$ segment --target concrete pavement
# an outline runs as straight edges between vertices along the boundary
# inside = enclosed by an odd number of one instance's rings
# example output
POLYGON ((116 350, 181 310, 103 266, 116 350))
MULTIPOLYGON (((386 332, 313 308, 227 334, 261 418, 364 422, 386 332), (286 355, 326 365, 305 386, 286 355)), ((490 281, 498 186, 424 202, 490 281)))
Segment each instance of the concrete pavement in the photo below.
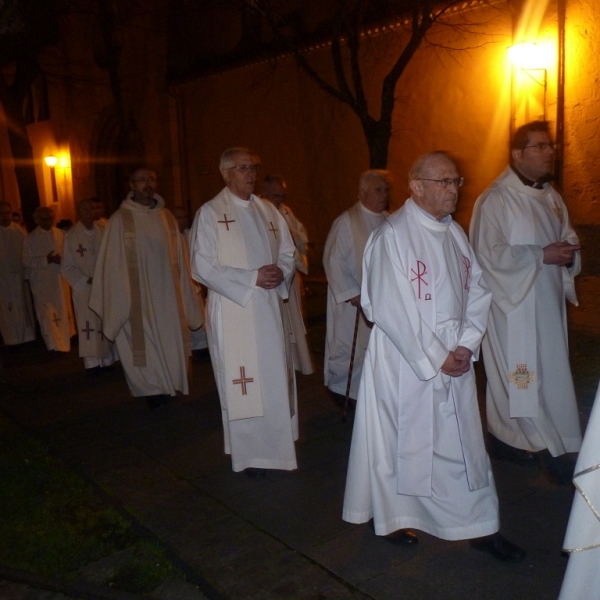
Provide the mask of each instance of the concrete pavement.
MULTIPOLYGON (((266 478, 254 479, 231 472, 230 458, 223 453, 221 414, 210 362, 194 363, 191 396, 178 397, 168 406, 152 411, 140 400, 130 397, 121 370, 96 378, 86 378, 75 348, 70 354, 49 353, 39 344, 15 353, 1 355, 9 379, 17 391, 1 401, 2 408, 15 420, 50 442, 53 449, 99 484, 179 556, 202 580, 202 592, 209 598, 248 599, 398 599, 407 600, 467 598, 553 600, 557 597, 567 561, 560 551, 572 499, 572 489, 550 484, 537 468, 496 461, 493 467, 500 499, 503 534, 528 550, 528 559, 519 565, 505 565, 470 548, 467 542, 446 542, 421 533, 417 550, 396 547, 375 536, 368 525, 355 526, 340 519, 353 419, 344 424, 324 389, 320 369, 323 351, 314 353, 319 372, 310 376, 298 376, 301 435, 297 446, 299 469, 294 472, 270 471, 266 478)), ((309 329, 313 349, 321 350, 325 323, 320 308, 312 307, 309 329)), ((588 415, 596 384, 588 380, 580 390, 583 420, 588 415)), ((322 283, 309 284, 319 307, 323 297, 322 283)))

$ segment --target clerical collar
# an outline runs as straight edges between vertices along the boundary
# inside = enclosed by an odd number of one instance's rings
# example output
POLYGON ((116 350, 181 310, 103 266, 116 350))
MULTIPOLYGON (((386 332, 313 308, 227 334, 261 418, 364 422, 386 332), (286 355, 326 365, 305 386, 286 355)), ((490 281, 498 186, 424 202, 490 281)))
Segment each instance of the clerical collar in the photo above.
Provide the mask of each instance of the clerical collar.
POLYGON ((452 215, 450 213, 441 219, 438 219, 424 209, 413 199, 414 204, 420 212, 431 220, 436 222, 445 224, 449 223, 452 219, 452 215))
POLYGON ((529 179, 522 174, 514 165, 509 165, 513 171, 524 185, 531 187, 535 189, 543 189, 544 184, 553 180, 553 174, 548 174, 538 180, 537 182, 529 179))

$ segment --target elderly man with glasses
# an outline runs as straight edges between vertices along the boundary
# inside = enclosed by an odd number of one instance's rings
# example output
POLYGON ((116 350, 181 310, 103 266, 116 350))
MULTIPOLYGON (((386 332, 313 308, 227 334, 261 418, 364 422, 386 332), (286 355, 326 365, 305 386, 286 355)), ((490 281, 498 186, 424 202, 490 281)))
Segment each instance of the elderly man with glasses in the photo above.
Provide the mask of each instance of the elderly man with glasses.
POLYGON ((361 304, 367 318, 373 323, 358 395, 342 518, 353 523, 367 523, 372 517, 375 533, 398 545, 414 546, 418 542, 414 528, 446 540, 470 540, 472 546, 508 563, 522 560, 526 553, 499 534, 498 501, 491 466, 485 448, 477 401, 473 366, 485 329, 491 296, 463 229, 452 220, 462 180, 454 162, 444 152, 434 152, 417 158, 408 176, 412 196, 370 236, 364 253, 361 304))
POLYGON ((487 379, 487 420, 492 439, 491 450, 499 458, 527 464, 539 460, 549 478, 559 484, 570 484, 574 466, 573 453, 579 451, 582 439, 575 393, 569 364, 565 299, 577 304, 573 278, 580 272, 580 244, 570 224, 567 209, 560 195, 550 184, 554 150, 547 121, 536 121, 523 126, 516 131, 511 144, 512 163, 477 200, 471 223, 471 240, 486 280, 492 291, 492 302, 487 333, 482 346, 487 379))
POLYGON ((202 324, 202 319, 192 286, 188 261, 175 217, 165 206, 163 198, 156 194, 156 173, 146 168, 134 170, 129 179, 130 192, 119 208, 109 219, 101 243, 92 279, 89 306, 102 320, 102 335, 115 342, 131 393, 134 397, 144 397, 149 407, 154 409, 168 402, 177 392, 188 393, 188 359, 191 355, 189 329, 198 329, 202 324))
POLYGON ((284 218, 272 204, 254 195, 259 158, 248 148, 235 147, 227 150, 221 155, 220 170, 226 186, 216 197, 203 205, 195 216, 190 239, 193 278, 208 287, 207 308, 207 328, 209 348, 217 382, 223 417, 225 452, 231 454, 233 471, 244 471, 249 477, 265 476, 267 469, 293 470, 297 467, 294 443, 298 436, 297 399, 289 332, 285 328, 287 320, 282 319, 282 301, 288 297, 290 281, 294 273, 294 245, 284 218))

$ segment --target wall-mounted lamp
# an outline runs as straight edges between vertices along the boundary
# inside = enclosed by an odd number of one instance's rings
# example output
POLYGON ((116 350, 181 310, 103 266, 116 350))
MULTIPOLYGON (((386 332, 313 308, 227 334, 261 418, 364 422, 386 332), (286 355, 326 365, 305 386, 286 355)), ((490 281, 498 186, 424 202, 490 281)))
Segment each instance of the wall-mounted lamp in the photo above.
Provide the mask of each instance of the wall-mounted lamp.
POLYGON ((58 197, 56 179, 55 168, 58 162, 58 158, 53 155, 49 155, 44 158, 46 164, 50 169, 51 178, 52 198, 53 203, 58 203, 58 197))
MULTIPOLYGON (((522 73, 526 75, 532 81, 539 86, 543 88, 543 96, 540 100, 539 106, 544 111, 540 118, 546 119, 547 92, 547 70, 548 58, 547 54, 539 44, 522 42, 514 45, 508 48, 508 57, 510 62, 522 73)), ((538 95, 530 90, 530 98, 534 98, 538 95)), ((524 87, 522 93, 528 88, 524 87)), ((514 88, 514 92, 519 88, 514 88)), ((514 113, 512 119, 514 123, 514 113)))

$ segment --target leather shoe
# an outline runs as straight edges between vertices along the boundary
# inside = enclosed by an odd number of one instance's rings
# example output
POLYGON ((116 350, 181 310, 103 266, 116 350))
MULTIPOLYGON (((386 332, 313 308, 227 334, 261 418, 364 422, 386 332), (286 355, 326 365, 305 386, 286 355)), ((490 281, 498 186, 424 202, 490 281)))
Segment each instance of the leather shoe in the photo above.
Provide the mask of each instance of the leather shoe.
POLYGON ((546 450, 541 453, 540 460, 542 470, 548 479, 553 483, 564 486, 570 486, 572 483, 576 461, 575 455, 571 454, 565 454, 554 457, 546 450))
POLYGON ((497 533, 492 535, 480 538, 470 540, 470 544, 473 548, 490 554, 496 559, 505 562, 517 563, 523 561, 526 556, 526 552, 517 545, 510 542, 500 534, 497 533))
POLYGON ((412 531, 408 529, 401 529, 389 534, 382 537, 389 542, 396 545, 408 547, 415 546, 418 544, 418 538, 416 534, 412 531))
POLYGON ((490 435, 489 444, 490 455, 499 460, 507 460, 514 463, 524 465, 538 463, 538 456, 533 452, 513 447, 490 435))
POLYGON ((266 476, 266 469, 258 468, 250 468, 252 467, 244 469, 244 474, 248 476, 253 478, 264 477, 266 476))

